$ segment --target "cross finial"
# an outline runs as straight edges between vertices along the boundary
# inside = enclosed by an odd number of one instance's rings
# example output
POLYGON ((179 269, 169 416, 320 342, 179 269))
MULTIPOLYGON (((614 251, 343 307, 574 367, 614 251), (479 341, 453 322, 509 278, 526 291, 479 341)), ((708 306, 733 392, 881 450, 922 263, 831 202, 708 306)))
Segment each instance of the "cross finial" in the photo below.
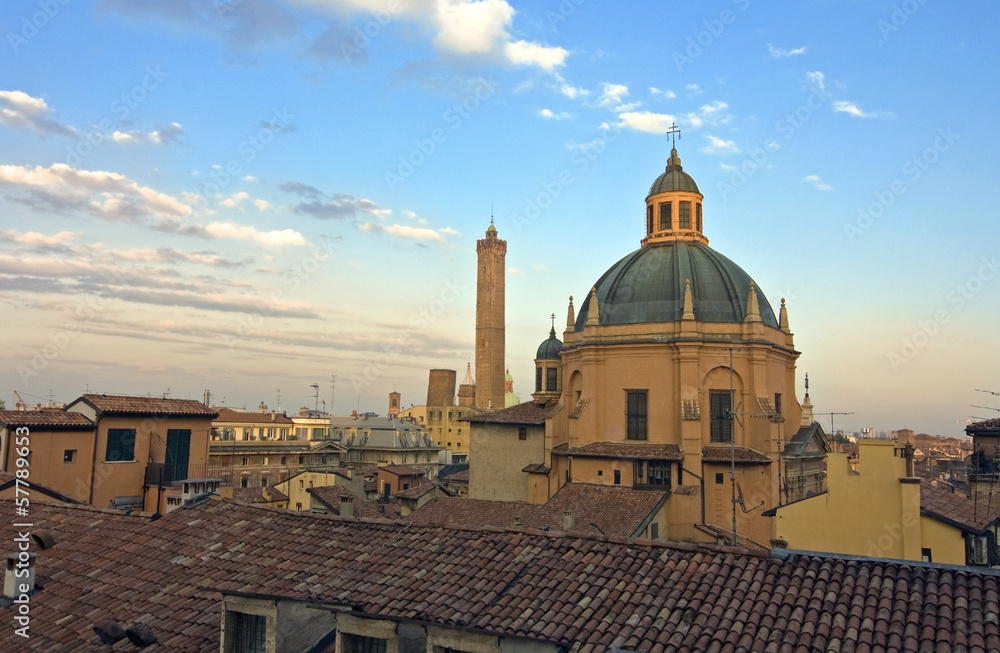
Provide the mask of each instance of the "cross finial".
POLYGON ((675 148, 676 146, 676 140, 680 138, 681 134, 680 128, 672 121, 672 124, 666 133, 671 137, 672 141, 672 147, 675 148))
POLYGON ((552 328, 554 329, 554 323, 555 317, 556 317, 554 313, 550 316, 552 324, 552 328))
POLYGON ((494 202, 491 202, 491 226, 494 225, 493 203, 494 202))

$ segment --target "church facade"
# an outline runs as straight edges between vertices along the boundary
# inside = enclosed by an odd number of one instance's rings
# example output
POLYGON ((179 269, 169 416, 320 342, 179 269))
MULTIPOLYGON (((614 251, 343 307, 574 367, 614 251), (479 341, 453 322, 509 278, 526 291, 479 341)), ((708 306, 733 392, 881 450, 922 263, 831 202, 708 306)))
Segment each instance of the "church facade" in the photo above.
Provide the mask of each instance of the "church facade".
POLYGON ((517 409, 473 417, 470 461, 490 460, 490 473, 470 468, 470 497, 498 498, 496 484, 503 483, 519 498, 541 505, 568 482, 617 485, 668 491, 666 539, 721 539, 734 534, 766 545, 773 534, 771 521, 760 513, 784 501, 782 472, 787 443, 810 423, 795 396, 796 352, 783 299, 777 313, 744 269, 708 246, 702 195, 673 148, 665 171, 655 179, 645 200, 641 246, 615 263, 592 286, 577 310, 571 297, 561 341, 553 330, 536 352, 535 410, 517 409), (518 434, 537 431, 545 421, 537 458, 525 466, 523 456, 503 455, 519 446, 518 434), (489 428, 485 449, 477 450, 477 431, 489 428), (500 437, 498 427, 506 426, 507 437, 500 437))

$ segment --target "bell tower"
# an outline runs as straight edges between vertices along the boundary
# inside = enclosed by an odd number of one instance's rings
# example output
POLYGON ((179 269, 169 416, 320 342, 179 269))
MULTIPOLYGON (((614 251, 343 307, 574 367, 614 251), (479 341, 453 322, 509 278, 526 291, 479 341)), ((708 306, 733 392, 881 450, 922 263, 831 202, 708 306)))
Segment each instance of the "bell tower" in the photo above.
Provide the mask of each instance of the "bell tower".
POLYGON ((478 408, 503 409, 505 404, 505 267, 506 241, 500 239, 492 219, 484 238, 477 241, 478 264, 476 320, 476 378, 475 401, 478 408))

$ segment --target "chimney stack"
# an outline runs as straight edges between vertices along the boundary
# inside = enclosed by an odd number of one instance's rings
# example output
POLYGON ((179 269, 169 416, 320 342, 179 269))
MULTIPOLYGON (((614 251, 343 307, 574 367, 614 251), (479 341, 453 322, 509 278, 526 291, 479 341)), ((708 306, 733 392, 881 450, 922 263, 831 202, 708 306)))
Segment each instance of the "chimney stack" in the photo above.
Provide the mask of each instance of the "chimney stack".
POLYGON ((23 603, 35 588, 35 560, 36 554, 22 551, 18 553, 11 553, 6 556, 6 567, 3 596, 16 601, 23 597, 23 603))
POLYGON ((563 530, 568 531, 572 529, 574 525, 574 518, 572 510, 566 510, 563 514, 563 530))
POLYGON ((352 497, 341 496, 340 501, 340 516, 352 518, 354 517, 354 503, 352 497))

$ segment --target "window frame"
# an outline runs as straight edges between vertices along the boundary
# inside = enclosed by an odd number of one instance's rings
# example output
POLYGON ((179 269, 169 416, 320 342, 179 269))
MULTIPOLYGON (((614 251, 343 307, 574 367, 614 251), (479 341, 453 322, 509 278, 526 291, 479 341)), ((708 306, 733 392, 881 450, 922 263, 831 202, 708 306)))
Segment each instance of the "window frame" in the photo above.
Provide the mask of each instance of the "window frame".
POLYGON ((710 442, 728 444, 734 442, 734 427, 732 413, 734 391, 726 390, 709 390, 710 425, 710 442))
POLYGON ((659 210, 660 214, 659 219, 659 229, 663 231, 672 229, 672 202, 661 202, 659 205, 659 210))
POLYGON ((107 433, 104 463, 135 462, 135 451, 136 429, 132 428, 108 428, 107 433), (113 457, 113 454, 119 454, 118 457, 113 457), (128 452, 128 456, 124 455, 128 452))
POLYGON ((648 389, 639 390, 626 390, 625 420, 626 418, 625 430, 626 440, 635 440, 644 441, 648 440, 648 389))
POLYGON ((679 204, 679 211, 678 228, 690 230, 691 228, 691 201, 681 201, 679 204))

